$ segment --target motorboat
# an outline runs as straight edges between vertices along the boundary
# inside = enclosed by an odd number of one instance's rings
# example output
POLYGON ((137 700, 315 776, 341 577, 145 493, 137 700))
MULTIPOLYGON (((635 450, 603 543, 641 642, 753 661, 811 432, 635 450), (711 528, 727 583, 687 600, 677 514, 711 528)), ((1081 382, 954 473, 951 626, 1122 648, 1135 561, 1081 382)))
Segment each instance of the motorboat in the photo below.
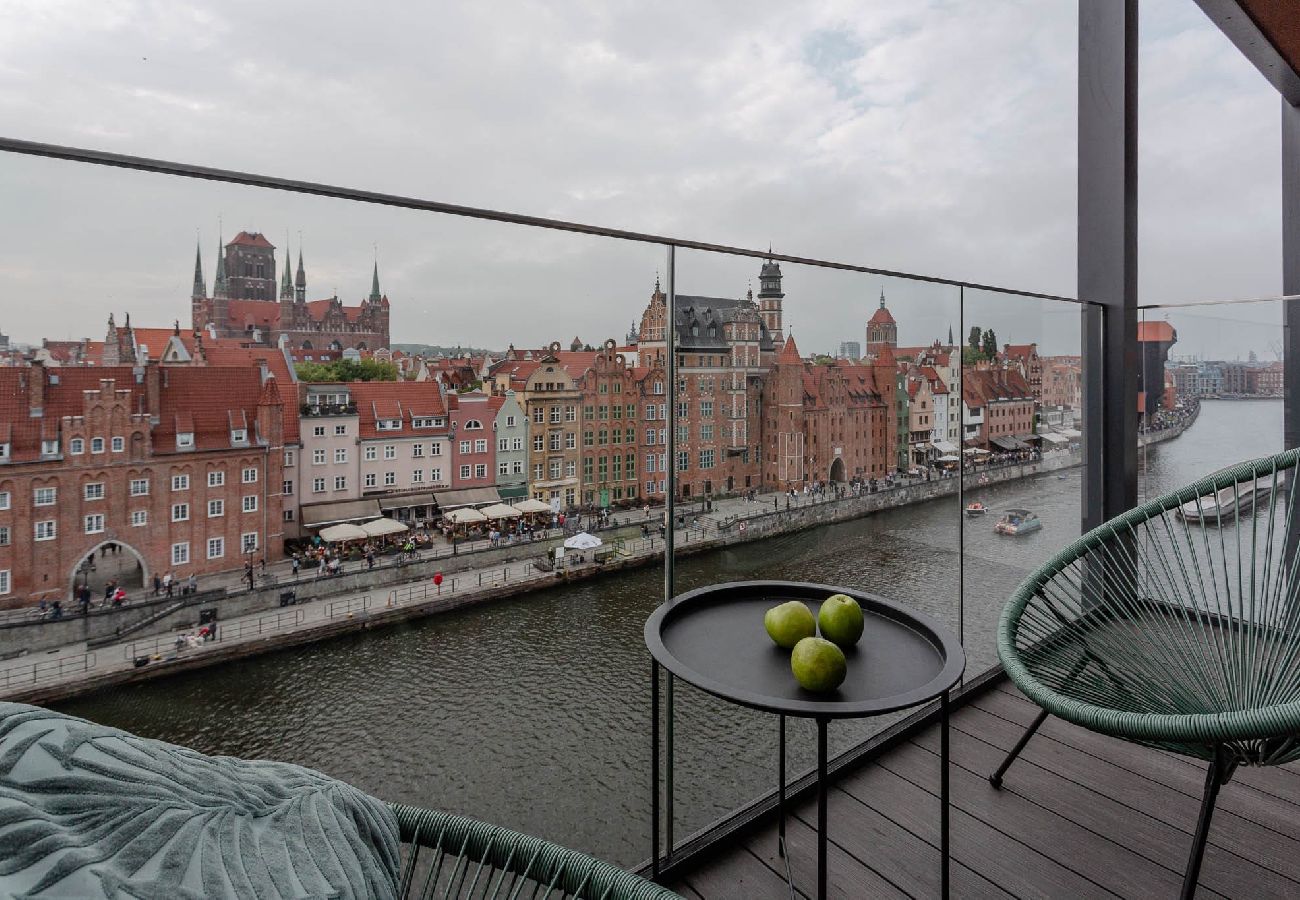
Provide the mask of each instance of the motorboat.
POLYGON ((1009 509, 1003 517, 993 526, 996 533, 1008 535, 1022 535, 1041 529, 1041 522, 1036 514, 1030 510, 1020 509, 1009 509))
POLYGON ((965 508, 965 512, 967 516, 972 517, 984 516, 988 511, 988 507, 978 501, 968 504, 965 508))
POLYGON ((1229 521, 1240 515, 1251 512, 1258 502, 1269 497, 1272 491, 1272 484, 1260 481, 1234 484, 1224 488, 1210 496, 1197 498, 1178 507, 1177 514, 1188 523, 1213 524, 1224 521, 1229 521))

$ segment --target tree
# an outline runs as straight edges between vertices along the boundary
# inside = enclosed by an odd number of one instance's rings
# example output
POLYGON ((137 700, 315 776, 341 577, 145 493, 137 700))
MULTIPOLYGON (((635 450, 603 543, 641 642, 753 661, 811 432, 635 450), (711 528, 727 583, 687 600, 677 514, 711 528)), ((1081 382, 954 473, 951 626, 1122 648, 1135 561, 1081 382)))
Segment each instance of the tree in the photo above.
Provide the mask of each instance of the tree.
POLYGON ((981 344, 981 328, 978 326, 972 326, 969 334, 968 345, 972 351, 979 353, 981 344))
POLYGON ((998 345, 995 333, 992 329, 988 329, 983 334, 981 346, 981 350, 983 354, 988 360, 995 360, 998 352, 998 345))
POLYGON ((339 359, 328 363, 300 363, 295 366, 300 381, 307 382, 394 381, 398 381, 398 369, 394 363, 371 359, 364 359, 357 361, 346 359, 339 359))

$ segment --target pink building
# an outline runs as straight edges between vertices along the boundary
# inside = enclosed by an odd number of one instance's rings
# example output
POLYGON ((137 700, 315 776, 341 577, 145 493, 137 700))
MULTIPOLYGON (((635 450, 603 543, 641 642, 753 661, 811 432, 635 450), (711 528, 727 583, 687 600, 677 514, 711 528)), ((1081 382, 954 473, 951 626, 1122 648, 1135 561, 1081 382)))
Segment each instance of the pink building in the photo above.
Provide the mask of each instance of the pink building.
POLYGON ((463 394, 450 393, 446 398, 451 431, 450 481, 453 489, 482 488, 495 488, 496 475, 495 456, 495 418, 503 398, 476 392, 463 394))

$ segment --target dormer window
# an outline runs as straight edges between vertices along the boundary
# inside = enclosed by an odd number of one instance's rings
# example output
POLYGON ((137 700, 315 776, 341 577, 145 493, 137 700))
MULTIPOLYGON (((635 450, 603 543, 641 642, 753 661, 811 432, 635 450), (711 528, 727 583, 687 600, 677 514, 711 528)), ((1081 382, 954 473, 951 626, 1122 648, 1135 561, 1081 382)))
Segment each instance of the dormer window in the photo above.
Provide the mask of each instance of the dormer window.
POLYGON ((402 426, 401 419, 379 419, 376 424, 377 430, 401 430, 402 426))
POLYGON ((236 428, 231 430, 230 436, 232 445, 246 445, 248 441, 247 429, 243 428, 236 428))
POLYGON ((176 436, 176 443, 177 449, 192 449, 194 446, 194 432, 178 432, 176 436))
POLYGON ((0 443, 0 462, 8 461, 10 457, 10 443, 0 443))
POLYGON ((467 430, 482 430, 483 427, 481 421, 474 419, 470 419, 466 421, 464 428, 467 430))
POLYGON ((56 438, 52 440, 42 440, 41 445, 41 455, 45 457, 58 456, 60 449, 59 442, 56 438))

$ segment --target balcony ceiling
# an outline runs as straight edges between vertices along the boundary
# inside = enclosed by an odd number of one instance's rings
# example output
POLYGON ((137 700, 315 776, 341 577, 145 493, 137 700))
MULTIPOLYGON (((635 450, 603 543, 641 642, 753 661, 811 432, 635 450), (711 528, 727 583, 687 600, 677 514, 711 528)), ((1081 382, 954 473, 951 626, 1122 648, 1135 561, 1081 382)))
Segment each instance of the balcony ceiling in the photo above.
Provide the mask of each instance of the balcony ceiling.
POLYGON ((1291 104, 1300 106, 1300 5, 1294 0, 1195 0, 1200 7, 1234 44, 1261 72, 1265 77, 1291 104))

